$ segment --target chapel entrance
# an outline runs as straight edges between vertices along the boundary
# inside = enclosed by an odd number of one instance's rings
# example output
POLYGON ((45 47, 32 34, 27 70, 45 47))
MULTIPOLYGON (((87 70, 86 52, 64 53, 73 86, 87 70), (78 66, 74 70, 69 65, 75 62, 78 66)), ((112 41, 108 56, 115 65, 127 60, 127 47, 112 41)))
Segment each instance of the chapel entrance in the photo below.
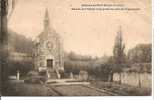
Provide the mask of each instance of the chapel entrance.
POLYGON ((47 67, 49 68, 53 68, 53 59, 47 59, 47 67))

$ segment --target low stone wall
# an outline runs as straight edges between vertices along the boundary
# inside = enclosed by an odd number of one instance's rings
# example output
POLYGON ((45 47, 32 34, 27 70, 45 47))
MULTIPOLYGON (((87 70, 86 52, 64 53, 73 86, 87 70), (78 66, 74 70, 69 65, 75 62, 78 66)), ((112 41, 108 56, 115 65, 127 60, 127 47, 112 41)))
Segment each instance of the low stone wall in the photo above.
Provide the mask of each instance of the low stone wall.
POLYGON ((129 72, 125 72, 121 73, 114 73, 113 76, 113 81, 117 82, 121 82, 123 84, 127 84, 133 86, 144 88, 151 88, 152 82, 152 77, 151 73, 143 73, 129 72))

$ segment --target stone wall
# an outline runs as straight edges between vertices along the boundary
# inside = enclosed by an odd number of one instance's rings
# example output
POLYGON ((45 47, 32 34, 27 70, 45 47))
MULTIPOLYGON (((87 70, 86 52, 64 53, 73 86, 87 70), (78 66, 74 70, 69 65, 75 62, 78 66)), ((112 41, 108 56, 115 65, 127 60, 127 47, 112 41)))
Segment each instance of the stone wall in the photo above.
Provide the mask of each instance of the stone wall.
POLYGON ((152 77, 151 73, 145 73, 147 72, 143 73, 131 72, 124 72, 120 73, 114 73, 113 76, 113 81, 117 82, 121 82, 123 84, 127 84, 133 86, 144 88, 151 88, 152 84, 152 77))

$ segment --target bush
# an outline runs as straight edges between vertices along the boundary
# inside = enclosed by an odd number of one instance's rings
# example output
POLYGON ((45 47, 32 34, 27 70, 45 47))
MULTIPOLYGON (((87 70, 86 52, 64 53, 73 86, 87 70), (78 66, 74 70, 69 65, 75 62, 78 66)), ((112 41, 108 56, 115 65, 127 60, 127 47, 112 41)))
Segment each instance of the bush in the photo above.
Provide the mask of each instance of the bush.
POLYGON ((9 61, 8 64, 9 62, 8 68, 9 74, 12 75, 16 75, 17 71, 19 70, 21 76, 25 76, 28 72, 34 68, 33 66, 33 62, 31 61, 19 61, 21 62, 13 61, 9 61))

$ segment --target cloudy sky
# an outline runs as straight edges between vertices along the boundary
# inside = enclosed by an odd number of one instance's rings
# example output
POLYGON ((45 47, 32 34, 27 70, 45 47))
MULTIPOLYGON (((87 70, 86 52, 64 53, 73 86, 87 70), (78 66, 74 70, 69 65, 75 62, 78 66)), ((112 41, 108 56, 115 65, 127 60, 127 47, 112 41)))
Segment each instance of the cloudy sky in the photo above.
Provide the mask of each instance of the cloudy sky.
POLYGON ((150 0, 18 0, 16 7, 9 21, 9 28, 18 33, 26 36, 27 37, 35 39, 37 35, 39 35, 43 29, 43 23, 45 8, 48 8, 50 15, 51 26, 60 34, 63 39, 64 49, 67 51, 73 51, 79 54, 82 54, 94 56, 101 56, 105 54, 108 55, 112 55, 112 50, 116 33, 118 30, 119 26, 122 26, 122 30, 125 44, 127 49, 134 47, 137 43, 151 43, 151 4, 150 0), (79 11, 71 10, 71 8, 78 8, 82 4, 114 4, 112 3, 121 4, 125 7, 132 8, 138 8, 141 10, 129 11, 79 11))

